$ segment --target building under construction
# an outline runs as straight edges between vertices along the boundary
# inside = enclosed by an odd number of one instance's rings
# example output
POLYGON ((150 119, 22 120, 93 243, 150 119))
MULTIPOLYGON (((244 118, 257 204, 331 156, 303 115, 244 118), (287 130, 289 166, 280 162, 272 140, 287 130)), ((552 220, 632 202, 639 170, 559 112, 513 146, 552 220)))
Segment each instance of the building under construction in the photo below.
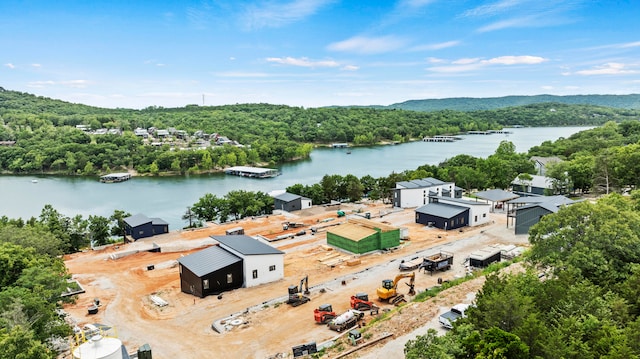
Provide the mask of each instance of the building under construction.
POLYGON ((363 218, 356 218, 350 217, 346 223, 327 229, 327 244, 337 247, 356 254, 361 254, 399 246, 400 236, 400 229, 393 226, 363 218))

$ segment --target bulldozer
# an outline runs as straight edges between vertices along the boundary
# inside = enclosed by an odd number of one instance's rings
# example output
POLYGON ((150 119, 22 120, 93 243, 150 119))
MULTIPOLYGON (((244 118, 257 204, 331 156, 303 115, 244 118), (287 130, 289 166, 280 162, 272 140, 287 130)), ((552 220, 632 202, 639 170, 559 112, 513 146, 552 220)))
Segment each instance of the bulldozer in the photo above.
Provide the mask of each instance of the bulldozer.
POLYGON ((289 295, 287 303, 295 307, 305 303, 311 300, 308 296, 310 293, 308 285, 308 276, 306 276, 300 280, 299 286, 292 285, 288 287, 288 291, 289 295))
POLYGON ((394 280, 386 279, 382 281, 382 286, 377 289, 377 295, 381 301, 387 301, 388 303, 396 305, 402 302, 406 302, 404 294, 399 294, 397 290, 398 283, 405 278, 409 278, 409 283, 405 283, 410 287, 408 294, 412 296, 415 295, 414 283, 415 281, 415 271, 410 273, 403 273, 396 276, 394 280))
POLYGON ((372 315, 378 314, 379 308, 373 302, 369 301, 367 293, 357 293, 353 296, 351 296, 350 303, 351 308, 361 311, 365 311, 370 310, 372 315))
POLYGON ((337 316, 337 315, 333 310, 331 304, 324 304, 319 307, 320 308, 314 309, 314 319, 316 323, 325 324, 326 324, 337 316))

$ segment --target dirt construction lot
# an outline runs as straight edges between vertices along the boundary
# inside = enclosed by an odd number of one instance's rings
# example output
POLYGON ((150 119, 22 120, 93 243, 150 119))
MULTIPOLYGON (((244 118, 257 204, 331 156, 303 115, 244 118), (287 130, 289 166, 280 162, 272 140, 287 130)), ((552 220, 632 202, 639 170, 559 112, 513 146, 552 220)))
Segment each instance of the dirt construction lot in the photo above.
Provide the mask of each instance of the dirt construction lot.
MULTIPOLYGON (((464 261, 470 253, 491 244, 509 244, 526 245, 527 236, 515 236, 512 228, 506 228, 506 213, 490 213, 491 219, 487 225, 447 232, 414 223, 414 209, 393 211, 391 207, 379 204, 342 204, 339 208, 347 213, 346 217, 336 218, 337 207, 315 207, 308 210, 240 221, 223 225, 211 224, 203 229, 175 232, 124 245, 71 255, 65 261, 69 271, 86 290, 75 303, 64 308, 79 326, 89 323, 99 323, 111 326, 130 352, 148 342, 155 359, 192 358, 262 358, 293 357, 291 347, 316 341, 319 346, 340 334, 314 322, 313 309, 328 302, 339 315, 349 308, 349 297, 358 292, 368 292, 370 300, 377 301, 375 294, 383 279, 393 279, 398 273, 399 261, 444 250, 455 253, 454 265, 451 270, 432 274, 416 273, 416 290, 420 292, 437 284, 438 278, 446 280, 465 275, 464 261), (256 287, 236 289, 218 296, 198 298, 180 291, 180 279, 176 260, 214 243, 209 235, 225 235, 225 230, 242 225, 247 235, 274 238, 306 229, 306 234, 271 242, 273 246, 285 252, 285 279, 256 287), (395 250, 358 256, 332 249, 326 245, 326 234, 322 229, 312 236, 309 227, 346 222, 356 212, 370 212, 373 220, 408 229, 409 238, 395 250), (298 285, 304 276, 308 276, 311 289, 311 302, 296 307, 285 304, 288 285, 298 285), (95 298, 101 299, 98 314, 89 315, 87 310, 95 298), (306 227, 283 230, 283 221, 304 223, 306 227), (162 247, 162 253, 148 252, 153 242, 162 247), (152 301, 152 294, 169 304, 160 307, 152 301), (211 329, 214 321, 222 328, 221 333, 211 329)), ((410 303, 399 313, 370 330, 365 343, 389 332, 392 336, 346 357, 376 357, 375 352, 397 338, 424 326, 449 306, 465 300, 482 286, 482 277, 447 291, 437 298, 423 303, 410 303)), ((334 350, 325 357, 331 358, 345 353, 334 350)), ((407 287, 401 282, 398 287, 399 292, 407 294, 407 287)), ((377 302, 382 309, 392 309, 392 305, 377 302)), ((365 324, 373 318, 367 314, 365 324)))

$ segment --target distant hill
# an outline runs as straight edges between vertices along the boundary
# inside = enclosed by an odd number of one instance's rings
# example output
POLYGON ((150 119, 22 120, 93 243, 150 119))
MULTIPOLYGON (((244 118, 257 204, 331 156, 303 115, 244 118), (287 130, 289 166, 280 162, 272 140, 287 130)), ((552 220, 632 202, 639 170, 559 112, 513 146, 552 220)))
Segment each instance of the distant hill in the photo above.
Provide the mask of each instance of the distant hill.
POLYGON ((524 96, 511 96, 488 98, 467 98, 469 97, 437 99, 411 100, 386 106, 370 106, 373 108, 400 109, 414 111, 424 111, 428 112, 433 111, 448 110, 465 111, 488 110, 541 103, 550 103, 573 104, 602 106, 606 107, 624 109, 640 109, 640 94, 631 94, 627 95, 576 95, 564 96, 546 95, 524 96))

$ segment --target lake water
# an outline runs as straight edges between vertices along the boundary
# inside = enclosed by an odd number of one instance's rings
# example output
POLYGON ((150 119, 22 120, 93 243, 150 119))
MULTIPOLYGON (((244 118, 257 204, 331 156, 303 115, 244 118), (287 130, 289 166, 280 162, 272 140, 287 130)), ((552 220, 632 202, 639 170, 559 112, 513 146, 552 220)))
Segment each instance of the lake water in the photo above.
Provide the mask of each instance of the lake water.
POLYGON ((352 174, 358 177, 370 175, 375 178, 406 170, 412 170, 424 164, 436 164, 461 153, 483 158, 493 154, 502 140, 508 140, 515 144, 517 152, 524 152, 546 140, 555 140, 592 127, 549 127, 544 128, 514 128, 510 134, 474 135, 461 136, 462 140, 448 143, 436 142, 418 142, 396 145, 350 148, 350 154, 344 149, 319 148, 313 151, 310 159, 280 166, 282 175, 268 179, 254 179, 221 174, 181 177, 136 177, 126 182, 109 184, 101 183, 96 178, 82 178, 51 176, 0 176, 0 216, 28 219, 33 216, 38 217, 44 205, 49 204, 62 214, 71 217, 80 213, 85 219, 90 215, 110 216, 117 209, 133 214, 142 213, 150 217, 158 217, 168 222, 170 231, 185 227, 187 221, 181 219, 187 208, 208 192, 221 197, 232 190, 263 191, 282 190, 296 183, 307 185, 318 183, 325 174, 352 174))

